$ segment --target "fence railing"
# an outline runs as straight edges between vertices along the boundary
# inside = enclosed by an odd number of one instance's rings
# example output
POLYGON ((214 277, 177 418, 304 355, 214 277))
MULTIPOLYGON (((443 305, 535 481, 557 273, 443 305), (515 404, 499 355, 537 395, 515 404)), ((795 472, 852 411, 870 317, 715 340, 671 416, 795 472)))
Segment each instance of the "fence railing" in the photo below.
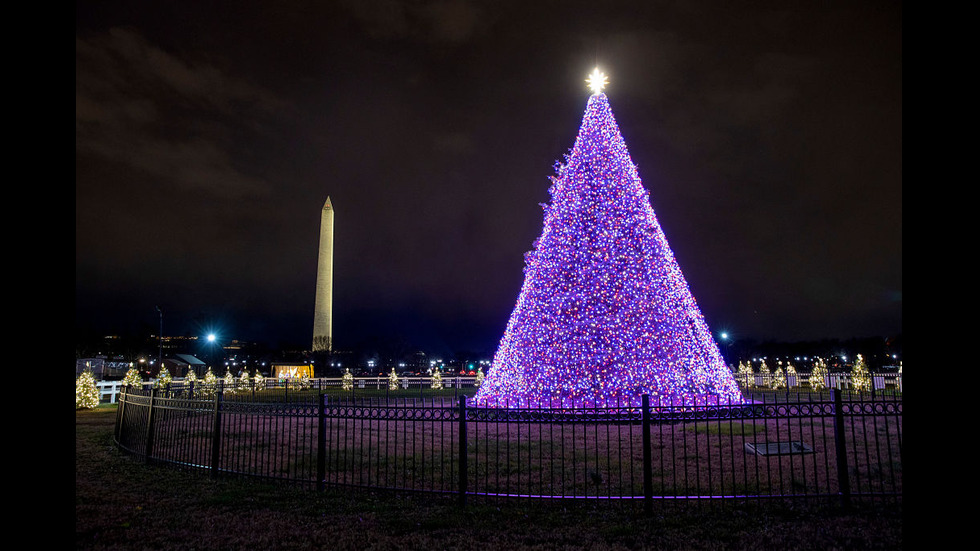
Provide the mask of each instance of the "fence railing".
MULTIPOLYGON (((342 378, 323 378, 307 379, 301 383, 299 379, 282 379, 266 378, 261 385, 266 388, 301 387, 306 389, 327 390, 342 387, 342 378)), ((749 376, 735 372, 734 377, 740 388, 748 390, 755 388, 771 388, 777 379, 775 374, 754 373, 749 376)), ((421 396, 432 387, 433 379, 429 376, 400 376, 397 382, 398 390, 417 390, 421 396)), ((352 381, 352 391, 388 389, 389 381, 388 376, 355 376, 352 381)), ((871 374, 872 390, 902 389, 902 375, 893 372, 871 374)), ((850 374, 842 372, 832 372, 823 377, 823 387, 830 389, 846 390, 853 387, 850 374)), ((471 389, 476 387, 476 376, 448 375, 441 379, 442 387, 446 389, 471 389)), ((101 400, 115 403, 123 385, 122 381, 97 381, 101 400)), ((794 376, 787 376, 784 380, 784 389, 793 390, 811 389, 810 373, 800 373, 794 376)), ((144 383, 144 387, 155 386, 156 380, 151 380, 144 383)), ((176 385, 184 384, 184 379, 174 379, 176 385)), ((247 384, 254 388, 255 383, 252 381, 247 384)))
POLYGON ((280 389, 253 394, 216 392, 209 398, 174 387, 169 391, 130 389, 120 400, 115 436, 118 446, 149 461, 167 462, 205 470, 214 475, 225 473, 285 480, 317 486, 348 486, 454 494, 464 503, 468 496, 618 500, 640 500, 649 508, 655 501, 684 499, 833 498, 847 506, 853 498, 902 497, 902 398, 897 394, 864 395, 839 392, 770 395, 754 403, 724 407, 609 405, 605 407, 493 408, 471 406, 465 397, 367 397, 280 389))

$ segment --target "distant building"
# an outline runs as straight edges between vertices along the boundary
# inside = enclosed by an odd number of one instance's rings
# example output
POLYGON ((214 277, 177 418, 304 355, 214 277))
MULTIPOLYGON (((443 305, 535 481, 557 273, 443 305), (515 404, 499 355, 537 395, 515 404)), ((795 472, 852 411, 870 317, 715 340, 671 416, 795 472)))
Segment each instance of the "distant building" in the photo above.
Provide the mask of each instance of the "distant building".
MULTIPOLYGON (((188 372, 193 371, 197 378, 202 378, 206 372, 206 363, 191 355, 181 354, 177 354, 172 357, 164 358, 163 363, 173 378, 182 378, 187 376, 188 372)), ((157 370, 153 375, 154 377, 160 372, 157 370)))
POLYGON ((113 360, 97 357, 91 358, 82 358, 76 360, 76 377, 85 371, 91 371, 95 379, 100 380, 122 379, 130 368, 134 365, 132 361, 113 360))

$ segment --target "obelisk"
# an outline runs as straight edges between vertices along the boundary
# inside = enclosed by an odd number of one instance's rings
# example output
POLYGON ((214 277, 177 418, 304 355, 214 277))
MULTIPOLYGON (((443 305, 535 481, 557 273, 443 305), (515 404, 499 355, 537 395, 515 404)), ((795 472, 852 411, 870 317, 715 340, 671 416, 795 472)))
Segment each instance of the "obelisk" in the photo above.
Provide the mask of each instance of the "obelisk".
POLYGON ((328 196, 321 212, 321 220, 318 255, 318 265, 315 295, 315 303, 312 350, 330 352, 332 348, 332 292, 334 212, 330 198, 328 196))

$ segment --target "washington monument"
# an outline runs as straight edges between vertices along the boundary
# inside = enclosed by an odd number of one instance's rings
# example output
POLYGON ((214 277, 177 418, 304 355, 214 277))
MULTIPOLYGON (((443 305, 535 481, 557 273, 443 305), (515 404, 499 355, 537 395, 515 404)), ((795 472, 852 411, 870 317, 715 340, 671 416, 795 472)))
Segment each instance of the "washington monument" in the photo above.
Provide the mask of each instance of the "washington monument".
POLYGON ((321 220, 318 255, 318 265, 315 296, 315 303, 312 350, 330 352, 332 348, 332 293, 334 212, 329 196, 321 210, 321 220))

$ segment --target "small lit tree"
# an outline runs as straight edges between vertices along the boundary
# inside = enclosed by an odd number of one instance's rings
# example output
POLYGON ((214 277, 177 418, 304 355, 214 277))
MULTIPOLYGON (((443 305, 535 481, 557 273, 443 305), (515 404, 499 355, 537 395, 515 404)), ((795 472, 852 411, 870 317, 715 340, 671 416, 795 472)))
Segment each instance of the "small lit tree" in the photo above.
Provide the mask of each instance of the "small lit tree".
POLYGON ((235 376, 231 373, 230 368, 228 368, 224 377, 223 382, 223 392, 226 394, 230 394, 235 392, 235 376))
POLYGON ((247 369, 243 369, 241 374, 238 378, 237 383, 237 387, 239 391, 245 391, 249 389, 250 383, 250 378, 247 369))
POLYGON ((762 382, 761 386, 769 386, 771 383, 771 379, 772 373, 770 369, 767 365, 765 359, 763 359, 758 372, 762 382))
POLYGON ((775 373, 771 380, 770 385, 771 389, 781 389, 786 388, 786 378, 783 370, 780 364, 775 370, 775 373))
POLYGON ((431 384, 431 388, 438 390, 443 388, 443 385, 441 373, 439 370, 435 370, 432 376, 431 384))
POLYGON ((99 391, 96 385, 94 374, 89 370, 85 370, 76 380, 76 409, 91 409, 98 406, 100 399, 99 391))
POLYGON ((482 383, 484 382, 485 376, 485 375, 482 370, 482 367, 478 367, 476 376, 475 383, 474 382, 476 388, 479 388, 482 383))
POLYGON ((189 367, 187 374, 185 378, 185 382, 189 385, 194 385, 195 387, 198 380, 194 367, 189 367))
POLYGON ((165 366, 161 366, 159 373, 154 384, 154 388, 167 388, 172 382, 173 378, 169 371, 165 366))
POLYGON ((342 387, 344 391, 352 390, 353 386, 353 377, 348 368, 346 368, 344 373, 342 377, 342 387))
POLYGON ((798 375, 792 363, 788 361, 786 370, 787 386, 798 386, 799 384, 798 375))
POLYGON ((753 372, 750 360, 747 362, 739 362, 738 375, 737 380, 742 384, 743 388, 747 388, 752 382, 753 376, 753 372))
POLYGON ((254 387, 256 391, 265 389, 265 380, 261 372, 257 368, 253 379, 254 387))
POLYGON ((122 386, 131 386, 137 388, 142 388, 142 378, 139 372, 136 368, 130 368, 127 372, 122 381, 122 386))
POLYGON ((217 391, 218 379, 210 367, 209 367, 203 379, 203 383, 201 386, 201 391, 204 397, 209 398, 214 397, 217 391))
POLYGON ((829 373, 823 358, 817 358, 808 381, 810 386, 813 390, 822 390, 826 388, 826 379, 829 373))
POLYGON ((858 354, 851 373, 851 382, 854 389, 860 392, 869 391, 871 390, 872 379, 866 363, 862 355, 858 354))
POLYGON ((399 379, 396 373, 395 368, 392 368, 390 373, 388 377, 388 386, 389 390, 396 390, 398 387, 399 379))

